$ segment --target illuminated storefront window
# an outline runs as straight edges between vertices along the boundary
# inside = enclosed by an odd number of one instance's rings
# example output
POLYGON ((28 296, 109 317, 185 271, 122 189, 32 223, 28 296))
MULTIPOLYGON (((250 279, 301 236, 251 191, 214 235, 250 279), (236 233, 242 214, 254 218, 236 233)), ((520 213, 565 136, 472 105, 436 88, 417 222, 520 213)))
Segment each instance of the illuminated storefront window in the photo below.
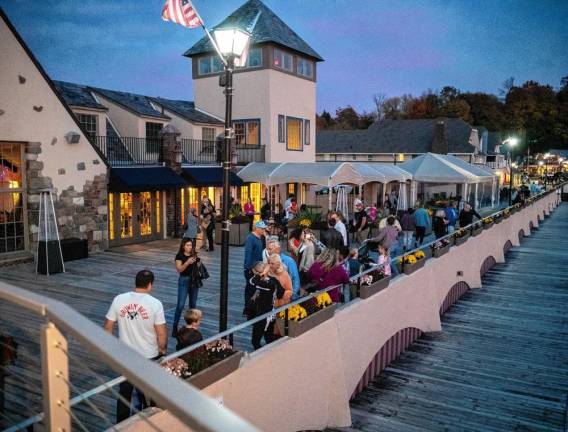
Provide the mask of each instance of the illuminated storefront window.
POLYGON ((186 212, 185 203, 185 189, 182 188, 180 191, 180 207, 181 221, 183 225, 185 222, 185 216, 186 212))
POLYGON ((109 193, 108 198, 109 220, 109 238, 110 240, 114 240, 114 231, 115 227, 114 218, 114 195, 113 193, 109 193))
POLYGON ((25 239, 26 235, 25 231, 24 214, 24 195, 22 169, 22 148, 20 144, 10 143, 0 143, 0 253, 7 253, 25 250, 25 239))
POLYGON ((161 232, 161 206, 160 193, 158 190, 155 194, 156 215, 156 232, 159 233, 161 232))
POLYGON ((139 217, 140 223, 140 231, 141 235, 148 235, 152 234, 152 198, 150 192, 141 192, 140 195, 140 213, 139 217))
POLYGON ((133 234, 132 224, 133 220, 132 216, 133 214, 133 198, 132 193, 120 193, 120 234, 122 239, 131 238, 133 234))

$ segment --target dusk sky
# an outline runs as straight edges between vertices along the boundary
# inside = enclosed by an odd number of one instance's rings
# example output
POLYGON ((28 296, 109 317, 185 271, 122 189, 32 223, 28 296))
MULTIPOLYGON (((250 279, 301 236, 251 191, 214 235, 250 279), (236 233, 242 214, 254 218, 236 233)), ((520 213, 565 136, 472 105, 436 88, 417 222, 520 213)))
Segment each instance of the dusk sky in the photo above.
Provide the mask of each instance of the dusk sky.
MULTIPOLYGON (((505 79, 512 76, 518 84, 530 79, 558 87, 561 77, 568 75, 568 1, 485 0, 481 1, 323 0, 265 0, 266 4, 319 53, 325 60, 318 68, 318 111, 325 109, 334 112, 337 107, 351 105, 359 110, 372 110, 372 94, 381 91, 392 97, 407 93, 418 95, 427 89, 438 89, 449 84, 463 90, 497 93, 505 79)), ((201 29, 189 30, 160 18, 163 0, 43 0, 0 0, 0 4, 26 42, 52 78, 107 88, 163 97, 192 100, 191 62, 181 54, 204 35, 201 29)), ((193 0, 195 6, 210 28, 242 4, 244 0, 193 0)))

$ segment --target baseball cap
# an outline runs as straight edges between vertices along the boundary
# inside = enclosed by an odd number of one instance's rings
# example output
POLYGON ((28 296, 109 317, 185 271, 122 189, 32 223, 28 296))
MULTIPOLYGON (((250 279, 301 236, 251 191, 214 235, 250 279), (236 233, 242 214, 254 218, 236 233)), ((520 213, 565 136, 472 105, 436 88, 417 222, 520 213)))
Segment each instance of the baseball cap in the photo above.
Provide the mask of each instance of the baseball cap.
POLYGON ((267 227, 266 223, 262 220, 259 221, 255 223, 255 228, 266 229, 267 227))

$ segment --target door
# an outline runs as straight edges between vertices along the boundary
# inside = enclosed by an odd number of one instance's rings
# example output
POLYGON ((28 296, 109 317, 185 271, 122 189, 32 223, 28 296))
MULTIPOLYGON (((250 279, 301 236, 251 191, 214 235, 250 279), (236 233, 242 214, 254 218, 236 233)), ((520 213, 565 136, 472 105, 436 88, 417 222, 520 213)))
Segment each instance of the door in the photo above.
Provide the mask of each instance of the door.
POLYGON ((155 240, 162 238, 161 192, 131 192, 109 193, 109 231, 110 245, 115 246, 138 243, 155 240))

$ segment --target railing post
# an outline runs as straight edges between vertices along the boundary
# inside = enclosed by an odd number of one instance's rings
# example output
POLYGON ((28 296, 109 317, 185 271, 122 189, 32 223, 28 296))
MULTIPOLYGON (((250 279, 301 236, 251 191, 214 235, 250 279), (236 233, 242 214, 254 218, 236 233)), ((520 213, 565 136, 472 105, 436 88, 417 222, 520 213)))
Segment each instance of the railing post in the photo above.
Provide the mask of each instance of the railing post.
POLYGON ((70 432, 71 430, 68 381, 69 383, 67 348, 67 342, 65 338, 58 330, 53 323, 47 323, 41 327, 41 351, 44 413, 45 413, 44 424, 45 428, 50 431, 70 432))

